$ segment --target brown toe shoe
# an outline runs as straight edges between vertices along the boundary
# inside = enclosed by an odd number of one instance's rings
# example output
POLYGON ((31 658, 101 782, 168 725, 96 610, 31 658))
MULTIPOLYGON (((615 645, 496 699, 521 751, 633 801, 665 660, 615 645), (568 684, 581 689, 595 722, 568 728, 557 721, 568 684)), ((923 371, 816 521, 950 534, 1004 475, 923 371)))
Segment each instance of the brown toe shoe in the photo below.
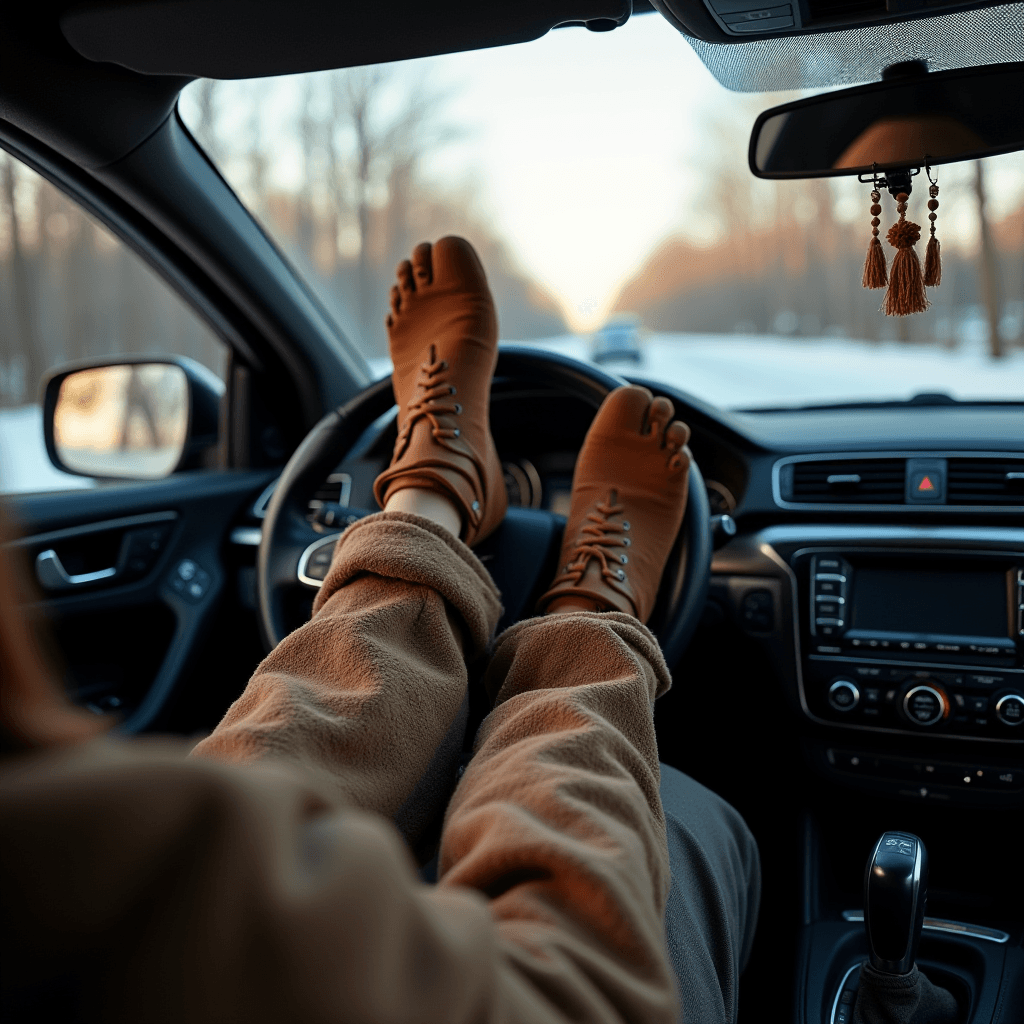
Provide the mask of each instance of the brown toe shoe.
POLYGON ((422 242, 413 252, 412 260, 400 263, 391 297, 392 311, 386 319, 393 366, 393 387, 399 410, 399 431, 390 467, 375 480, 374 494, 382 508, 392 493, 412 486, 441 492, 455 503, 463 516, 463 541, 472 545, 490 534, 504 518, 507 502, 504 477, 489 427, 490 387, 497 359, 497 317, 483 268, 471 244, 459 237, 444 237, 432 246, 422 242))
POLYGON ((556 610, 560 598, 593 602, 597 609, 624 611, 645 622, 651 614, 665 565, 684 516, 690 458, 686 445, 690 432, 684 424, 671 420, 675 409, 667 399, 654 397, 646 388, 632 386, 616 389, 606 398, 593 421, 576 464, 570 510, 561 550, 559 574, 538 605, 538 611, 556 610))

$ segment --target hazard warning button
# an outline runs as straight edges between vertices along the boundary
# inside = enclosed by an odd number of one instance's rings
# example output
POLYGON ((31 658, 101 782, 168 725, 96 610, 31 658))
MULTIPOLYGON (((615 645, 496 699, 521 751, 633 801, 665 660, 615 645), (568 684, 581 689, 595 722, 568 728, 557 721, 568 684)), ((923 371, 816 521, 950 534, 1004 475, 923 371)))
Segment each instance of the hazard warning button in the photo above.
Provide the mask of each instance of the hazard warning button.
POLYGON ((906 502, 918 504, 943 504, 946 499, 946 459, 908 459, 906 481, 906 502))

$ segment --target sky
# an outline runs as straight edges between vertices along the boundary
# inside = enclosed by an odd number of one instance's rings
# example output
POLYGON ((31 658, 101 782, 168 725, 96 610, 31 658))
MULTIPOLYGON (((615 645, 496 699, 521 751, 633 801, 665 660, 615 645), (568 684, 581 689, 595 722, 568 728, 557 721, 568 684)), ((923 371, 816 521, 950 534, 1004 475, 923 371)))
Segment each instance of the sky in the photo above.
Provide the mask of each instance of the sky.
MULTIPOLYGON (((721 87, 681 35, 656 13, 635 18, 611 33, 592 33, 580 28, 560 29, 529 43, 405 62, 396 66, 406 85, 423 80, 446 97, 440 118, 460 128, 460 137, 428 155, 421 168, 427 177, 449 187, 473 184, 479 212, 494 226, 524 270, 554 297, 573 330, 593 330, 607 314, 619 290, 663 238, 678 231, 698 240, 712 238, 718 222, 705 197, 709 177, 726 159, 745 173, 748 130, 759 111, 792 98, 795 94, 738 94, 721 87)), ((271 178, 278 187, 295 188, 302 171, 293 126, 306 75, 287 78, 223 84, 219 130, 226 137, 245 135, 254 110, 258 110, 264 137, 273 140, 271 178)), ((973 244, 977 221, 967 197, 967 165, 944 170, 943 225, 952 243, 973 244)), ((1024 156, 1014 154, 992 160, 992 213, 997 216, 1024 201, 1024 156)), ((864 216, 866 186, 835 178, 836 214, 849 221, 864 216)), ((187 122, 194 113, 187 90, 181 106, 187 122)), ((760 182, 767 201, 771 188, 760 182)))

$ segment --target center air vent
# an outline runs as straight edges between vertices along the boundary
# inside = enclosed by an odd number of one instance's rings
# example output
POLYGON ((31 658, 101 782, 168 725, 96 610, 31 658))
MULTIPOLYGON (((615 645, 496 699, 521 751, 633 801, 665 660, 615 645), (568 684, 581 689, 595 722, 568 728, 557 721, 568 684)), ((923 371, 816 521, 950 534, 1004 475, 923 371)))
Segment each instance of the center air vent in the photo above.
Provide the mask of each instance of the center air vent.
POLYGON ((901 458, 883 459, 816 461, 804 461, 787 464, 781 468, 780 481, 782 496, 785 500, 797 503, 830 504, 903 504, 905 488, 905 460, 901 458))
POLYGON ((1024 505, 1024 459, 980 457, 968 458, 955 458, 948 459, 948 503, 958 505, 1024 505))

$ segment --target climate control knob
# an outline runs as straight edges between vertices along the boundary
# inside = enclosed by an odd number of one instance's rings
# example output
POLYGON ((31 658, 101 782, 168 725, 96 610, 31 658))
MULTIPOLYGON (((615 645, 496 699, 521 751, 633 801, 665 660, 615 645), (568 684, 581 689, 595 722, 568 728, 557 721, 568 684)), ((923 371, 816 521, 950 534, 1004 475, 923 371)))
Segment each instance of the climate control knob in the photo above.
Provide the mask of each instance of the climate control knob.
POLYGON ((852 710, 858 705, 860 698, 860 693, 857 687, 852 681, 845 679, 837 679, 830 685, 828 693, 828 702, 833 709, 843 712, 848 712, 852 710))
POLYGON ((903 711, 912 723, 923 726, 933 726, 949 715, 949 701, 942 689, 934 685, 920 684, 910 688, 903 699, 903 711))
POLYGON ((1024 696, 1014 693, 1002 696, 996 703, 995 713, 1001 723, 1011 726, 1018 726, 1024 723, 1024 696))

